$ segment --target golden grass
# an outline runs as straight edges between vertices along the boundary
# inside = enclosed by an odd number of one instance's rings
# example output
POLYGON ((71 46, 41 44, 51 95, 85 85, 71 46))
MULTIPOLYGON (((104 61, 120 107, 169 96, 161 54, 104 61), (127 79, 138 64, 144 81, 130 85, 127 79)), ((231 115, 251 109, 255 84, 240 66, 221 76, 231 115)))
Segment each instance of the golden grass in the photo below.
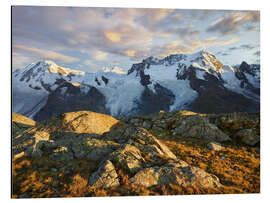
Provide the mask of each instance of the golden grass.
POLYGON ((163 141, 176 156, 180 159, 185 161, 189 164, 200 168, 204 170, 209 173, 215 174, 219 178, 221 183, 226 187, 220 192, 231 193, 260 193, 260 155, 255 152, 254 148, 247 146, 236 145, 232 144, 225 144, 225 150, 219 151, 209 150, 201 140, 191 139, 182 138, 171 135, 171 138, 167 137, 163 138, 163 141), (221 157, 225 157, 225 160, 222 160, 221 157))
MULTIPOLYGON (((212 194, 256 193, 260 193, 260 155, 251 147, 240 144, 234 141, 223 144, 226 150, 221 151, 216 151, 210 150, 206 147, 207 141, 173 135, 168 130, 163 137, 158 137, 180 160, 184 160, 189 164, 201 168, 207 172, 217 176, 224 187, 214 189, 187 187, 186 188, 172 184, 165 186, 153 186, 149 188, 134 185, 129 182, 129 176, 123 169, 117 169, 117 172, 121 186, 108 189, 98 189, 87 186, 89 177, 97 168, 98 163, 85 160, 73 160, 68 162, 51 160, 45 155, 40 158, 30 158, 22 154, 12 159, 12 171, 13 185, 12 198, 29 197, 39 198, 44 197, 68 197, 103 196, 124 196, 173 195, 212 194), (225 156, 225 160, 220 158, 225 156)), ((240 127, 233 124, 229 126, 224 126, 224 129, 237 129, 246 125, 251 125, 251 123, 245 123, 243 122, 240 127)), ((144 159, 150 161, 150 157, 142 153, 144 159)), ((159 132, 151 131, 154 136, 160 134, 159 132)), ((253 123, 252 125, 258 125, 253 123)))

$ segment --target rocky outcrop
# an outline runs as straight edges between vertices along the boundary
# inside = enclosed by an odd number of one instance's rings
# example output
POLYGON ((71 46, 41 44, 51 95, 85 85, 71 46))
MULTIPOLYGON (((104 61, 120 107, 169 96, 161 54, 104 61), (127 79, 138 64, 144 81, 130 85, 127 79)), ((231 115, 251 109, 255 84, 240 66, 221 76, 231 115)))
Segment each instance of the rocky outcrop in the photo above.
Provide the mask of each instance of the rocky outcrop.
POLYGON ((217 177, 206 172, 201 169, 191 166, 176 157, 174 153, 163 143, 155 137, 146 129, 128 124, 121 123, 114 119, 104 115, 96 114, 92 112, 76 112, 71 114, 67 113, 55 118, 51 121, 44 122, 23 132, 15 137, 13 141, 13 151, 16 156, 23 151, 26 152, 25 156, 39 157, 46 156, 53 161, 89 160, 98 163, 96 171, 89 175, 88 185, 95 188, 108 188, 120 186, 120 181, 118 173, 120 169, 124 171, 128 178, 131 184, 148 187, 156 185, 163 185, 174 184, 185 187, 191 186, 215 188, 221 186, 217 177), (56 130, 47 130, 59 127, 58 125, 63 127, 56 130), (95 120, 91 120, 94 114, 95 120), (102 130, 96 128, 100 126, 102 130), (109 122, 107 126, 105 122, 109 122), (21 146, 19 151, 18 146, 21 146))
POLYGON ((202 170, 198 168, 187 165, 185 162, 179 162, 175 163, 171 163, 160 167, 152 167, 144 169, 139 172, 132 178, 131 177, 131 182, 137 185, 142 185, 148 187, 155 185, 166 185, 170 184, 179 185, 185 187, 193 186, 194 187, 215 188, 220 186, 219 180, 216 176, 209 174, 202 170))
POLYGON ((208 140, 216 141, 221 142, 231 140, 229 136, 224 133, 216 126, 210 123, 206 118, 198 116, 189 116, 181 120, 178 127, 177 126, 173 132, 175 134, 177 134, 186 137, 190 137, 208 140))
POLYGON ((62 121, 62 126, 69 130, 73 132, 80 133, 86 133, 103 134, 103 133, 108 131, 115 125, 119 122, 118 120, 110 116, 103 114, 86 111, 78 111, 80 112, 65 113, 61 116, 62 118, 61 123, 62 121))
POLYGON ((108 160, 104 161, 99 167, 97 171, 92 174, 89 179, 89 185, 96 188, 108 188, 115 187, 120 185, 118 178, 118 176, 116 172, 113 164, 108 160))
POLYGON ((31 126, 35 126, 36 122, 33 120, 27 117, 20 115, 21 114, 12 113, 12 121, 13 123, 17 123, 17 126, 27 126, 25 127, 31 126))
POLYGON ((238 138, 244 143, 248 145, 254 146, 255 145, 260 142, 260 137, 257 133, 256 129, 244 129, 242 130, 241 130, 236 133, 236 137, 238 138))
POLYGON ((35 126, 36 122, 33 120, 24 116, 20 115, 21 114, 12 113, 12 134, 15 134, 30 127, 31 127, 35 126))

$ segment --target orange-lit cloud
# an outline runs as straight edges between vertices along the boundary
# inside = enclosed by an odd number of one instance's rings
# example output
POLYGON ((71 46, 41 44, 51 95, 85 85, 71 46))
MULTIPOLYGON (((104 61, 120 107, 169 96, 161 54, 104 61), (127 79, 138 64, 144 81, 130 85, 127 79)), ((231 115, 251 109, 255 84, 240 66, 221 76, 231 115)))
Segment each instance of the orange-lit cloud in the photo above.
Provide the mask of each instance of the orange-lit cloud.
POLYGON ((107 38, 111 41, 114 42, 119 42, 121 39, 120 33, 114 32, 106 32, 104 33, 106 37, 107 38))
POLYGON ((74 62, 78 62, 79 60, 79 59, 74 57, 63 55, 63 54, 52 51, 40 49, 33 47, 26 46, 24 45, 16 44, 12 46, 12 48, 15 52, 17 50, 24 51, 27 55, 27 53, 34 54, 34 55, 39 57, 43 59, 56 60, 62 62, 69 63, 74 62))

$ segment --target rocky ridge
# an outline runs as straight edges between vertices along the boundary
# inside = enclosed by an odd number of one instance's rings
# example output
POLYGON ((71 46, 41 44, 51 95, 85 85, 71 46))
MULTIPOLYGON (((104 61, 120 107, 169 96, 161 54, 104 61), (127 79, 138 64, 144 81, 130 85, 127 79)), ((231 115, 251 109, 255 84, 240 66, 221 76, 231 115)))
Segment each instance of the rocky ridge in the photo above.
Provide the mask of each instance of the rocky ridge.
MULTIPOLYGON (((190 187, 197 188, 201 191, 208 188, 217 191, 224 187, 217 176, 206 171, 200 168, 187 163, 169 149, 164 143, 163 138, 169 134, 184 139, 188 138, 200 140, 205 140, 206 144, 213 141, 221 143, 221 145, 232 142, 237 139, 238 133, 242 136, 240 140, 245 144, 254 146, 258 146, 259 138, 256 142, 249 137, 256 136, 256 141, 258 134, 258 115, 242 114, 212 115, 198 114, 186 111, 166 113, 162 112, 152 115, 129 118, 119 121, 109 116, 104 115, 91 112, 81 111, 83 112, 65 113, 46 121, 30 126, 22 131, 13 131, 12 148, 13 161, 27 157, 41 159, 45 157, 55 163, 62 162, 70 162, 81 160, 85 160, 88 162, 95 163, 95 167, 88 175, 87 187, 103 190, 109 190, 122 187, 123 181, 120 171, 126 174, 126 180, 134 187, 138 186, 147 188, 158 187, 167 187, 170 185, 186 188, 190 187), (247 128, 247 123, 250 124, 253 131, 247 135, 241 131, 247 128), (242 119, 243 123, 237 126, 234 125, 242 119), (234 126, 231 132, 227 130, 232 128, 225 125, 234 126), (238 132, 236 136, 234 138, 234 132, 238 132)), ((54 171, 60 170, 56 164, 54 171)), ((223 150, 228 148, 222 147, 223 150)), ((29 192, 27 194, 31 196, 29 192)))

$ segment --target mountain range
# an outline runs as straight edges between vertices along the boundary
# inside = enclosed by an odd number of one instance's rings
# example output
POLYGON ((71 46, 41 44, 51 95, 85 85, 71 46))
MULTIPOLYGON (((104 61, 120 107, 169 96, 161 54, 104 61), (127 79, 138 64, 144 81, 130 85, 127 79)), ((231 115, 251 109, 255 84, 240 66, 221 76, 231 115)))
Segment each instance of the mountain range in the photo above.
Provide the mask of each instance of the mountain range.
POLYGON ((174 111, 185 109, 201 113, 260 112, 260 64, 248 64, 244 62, 237 66, 224 65, 212 54, 206 51, 200 51, 193 54, 178 54, 170 55, 162 59, 158 59, 153 57, 149 57, 136 64, 134 63, 127 73, 118 68, 110 69, 104 69, 94 73, 79 71, 59 66, 51 61, 41 61, 30 64, 24 68, 16 70, 12 72, 12 111, 33 119, 37 121, 45 120, 62 113, 86 110, 110 115, 118 118, 139 115, 143 115, 155 113, 161 111, 174 111))

